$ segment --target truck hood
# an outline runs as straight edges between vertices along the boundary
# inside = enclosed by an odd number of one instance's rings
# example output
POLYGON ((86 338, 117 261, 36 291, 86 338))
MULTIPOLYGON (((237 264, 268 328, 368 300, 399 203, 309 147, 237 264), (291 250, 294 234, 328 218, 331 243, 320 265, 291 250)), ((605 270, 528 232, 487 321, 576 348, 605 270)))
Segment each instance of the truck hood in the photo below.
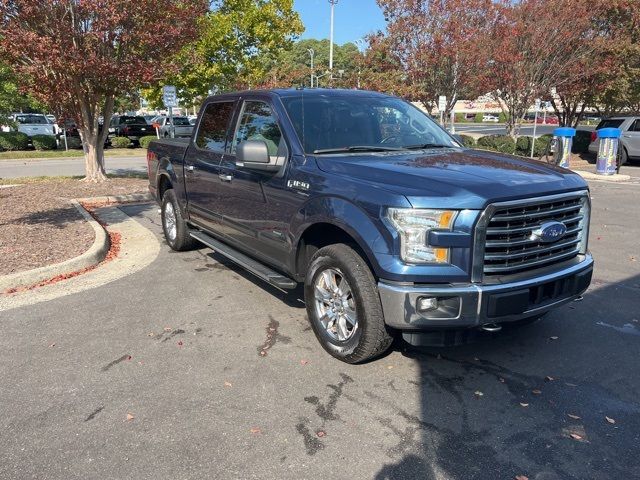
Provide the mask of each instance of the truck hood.
POLYGON ((405 196, 415 208, 456 208, 479 209, 491 202, 538 196, 586 188, 586 184, 579 175, 565 169, 518 157, 480 150, 460 149, 441 149, 407 153, 385 152, 358 154, 324 155, 315 157, 319 169, 327 173, 356 178, 405 196))

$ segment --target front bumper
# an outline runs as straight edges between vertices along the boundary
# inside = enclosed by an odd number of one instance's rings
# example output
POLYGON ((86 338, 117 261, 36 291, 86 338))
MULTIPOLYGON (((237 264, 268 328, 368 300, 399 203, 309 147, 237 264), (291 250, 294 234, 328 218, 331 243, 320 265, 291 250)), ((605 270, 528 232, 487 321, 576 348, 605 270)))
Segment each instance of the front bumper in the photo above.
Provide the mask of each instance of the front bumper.
POLYGON ((593 268, 593 260, 590 254, 580 256, 582 261, 560 270, 524 280, 492 285, 480 284, 415 285, 396 284, 380 281, 378 286, 386 324, 391 327, 402 330, 431 330, 445 328, 468 328, 490 323, 503 323, 537 316, 573 300, 586 290, 590 284, 593 268), (416 307, 419 297, 435 297, 439 299, 438 305, 445 305, 444 311, 419 312, 416 307))

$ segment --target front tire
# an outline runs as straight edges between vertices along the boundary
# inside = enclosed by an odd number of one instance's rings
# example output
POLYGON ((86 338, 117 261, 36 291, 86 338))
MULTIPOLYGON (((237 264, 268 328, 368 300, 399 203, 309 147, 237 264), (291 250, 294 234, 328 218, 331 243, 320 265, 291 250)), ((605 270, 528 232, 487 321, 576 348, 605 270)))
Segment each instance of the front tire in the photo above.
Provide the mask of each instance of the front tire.
POLYGON ((167 189, 162 198, 161 214, 162 226, 166 241, 170 248, 176 251, 182 251, 189 250, 195 247, 196 242, 189 234, 189 228, 186 222, 183 218, 175 193, 172 189, 167 189))
POLYGON ((376 282, 368 266, 361 256, 346 244, 336 244, 319 249, 311 259, 305 280, 305 301, 309 319, 315 334, 323 348, 334 357, 347 363, 359 363, 378 356, 388 349, 393 340, 386 328, 376 282))

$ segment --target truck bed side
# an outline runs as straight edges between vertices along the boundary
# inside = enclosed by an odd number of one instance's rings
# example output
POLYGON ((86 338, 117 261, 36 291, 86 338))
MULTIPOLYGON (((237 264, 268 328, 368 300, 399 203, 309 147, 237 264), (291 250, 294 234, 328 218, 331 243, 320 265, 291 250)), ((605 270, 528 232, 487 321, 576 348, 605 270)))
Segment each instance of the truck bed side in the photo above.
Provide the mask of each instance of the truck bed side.
POLYGON ((162 198, 162 194, 169 184, 174 189, 183 210, 186 204, 186 194, 184 186, 184 159, 189 143, 189 139, 165 139, 152 141, 149 146, 147 155, 149 184, 149 190, 159 204, 162 198))

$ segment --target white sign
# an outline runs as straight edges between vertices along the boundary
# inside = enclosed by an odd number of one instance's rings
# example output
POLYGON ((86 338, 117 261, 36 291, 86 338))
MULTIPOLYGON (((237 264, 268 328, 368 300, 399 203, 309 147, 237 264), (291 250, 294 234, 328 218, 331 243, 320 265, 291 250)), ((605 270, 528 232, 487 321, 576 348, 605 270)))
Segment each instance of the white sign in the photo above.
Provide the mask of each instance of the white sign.
POLYGON ((163 86, 163 101, 164 105, 168 108, 177 107, 177 101, 176 86, 163 86))
POLYGON ((545 103, 545 107, 546 109, 550 109, 551 107, 551 103, 550 101, 546 101, 545 103))
POLYGON ((541 101, 540 99, 536 99, 535 102, 535 109, 538 110, 539 110, 541 105, 541 101))
POLYGON ((446 96, 442 95, 438 97, 438 107, 439 111, 445 111, 446 109, 447 101, 446 96))

